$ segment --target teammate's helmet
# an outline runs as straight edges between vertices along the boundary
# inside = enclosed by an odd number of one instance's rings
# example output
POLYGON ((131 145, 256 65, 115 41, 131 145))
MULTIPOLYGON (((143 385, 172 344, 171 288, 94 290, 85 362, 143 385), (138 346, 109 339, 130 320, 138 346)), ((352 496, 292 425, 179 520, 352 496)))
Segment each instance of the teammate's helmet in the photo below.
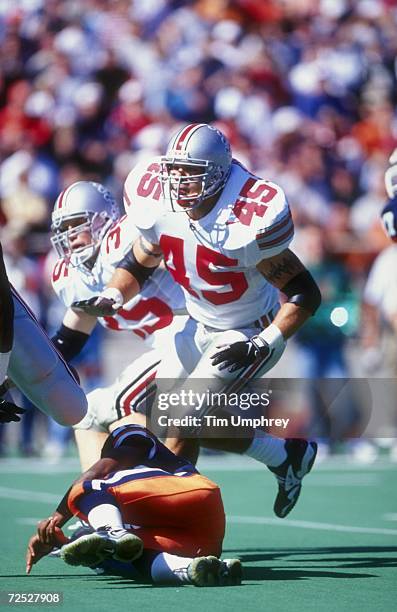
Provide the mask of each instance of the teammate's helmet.
POLYGON ((397 242, 397 196, 393 197, 395 198, 390 199, 386 205, 383 209, 381 215, 382 222, 386 232, 393 242, 397 242))
POLYGON ((394 150, 389 158, 389 162, 390 166, 385 173, 385 183, 386 191, 389 197, 392 198, 397 195, 397 148, 394 150))
POLYGON ((195 208, 200 205, 203 200, 216 194, 223 188, 230 174, 232 161, 232 156, 229 142, 219 130, 207 124, 190 124, 177 132, 172 138, 167 148, 166 154, 161 159, 160 177, 165 198, 170 200, 172 208, 175 212, 195 208), (186 189, 194 183, 199 187, 197 195, 192 196, 186 193, 186 189), (195 172, 187 176, 173 175, 172 171, 180 168, 184 169, 188 172, 195 172))
POLYGON ((53 234, 51 241, 59 257, 66 258, 72 267, 77 267, 91 260, 97 255, 101 241, 109 227, 120 218, 119 209, 111 193, 101 184, 95 182, 77 181, 67 188, 57 197, 52 215, 52 221, 51 230, 53 234), (89 232, 91 239, 90 243, 79 246, 76 237, 83 232, 89 232))

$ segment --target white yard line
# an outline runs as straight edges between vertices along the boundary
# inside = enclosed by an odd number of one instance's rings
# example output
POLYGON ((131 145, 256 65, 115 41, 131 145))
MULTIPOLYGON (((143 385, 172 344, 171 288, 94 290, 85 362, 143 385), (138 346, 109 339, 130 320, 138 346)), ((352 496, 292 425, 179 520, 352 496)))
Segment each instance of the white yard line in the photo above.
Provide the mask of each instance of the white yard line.
POLYGON ((244 516, 232 515, 227 517, 227 521, 230 523, 249 524, 256 525, 271 525, 281 527, 289 527, 305 529, 310 529, 324 531, 330 531, 367 534, 388 535, 386 536, 397 535, 397 529, 374 528, 368 527, 362 527, 342 525, 298 520, 283 519, 279 519, 268 517, 244 516))
MULTIPOLYGON (((63 459, 58 463, 53 464, 43 459, 12 458, 6 459, 2 458, 0 462, 0 475, 16 473, 27 474, 46 474, 50 475, 67 473, 76 474, 81 473, 78 458, 69 458, 63 459)), ((343 472, 344 474, 362 472, 360 473, 391 471, 397 472, 397 466, 389 461, 382 459, 370 464, 353 463, 348 457, 336 456, 315 464, 312 475, 333 472, 339 473, 343 472)), ((202 472, 209 471, 228 472, 267 471, 264 465, 248 457, 229 454, 214 456, 204 456, 199 459, 198 467, 202 472)))
POLYGON ((18 489, 0 486, 0 498, 11 499, 26 502, 24 503, 35 502, 39 502, 52 504, 59 503, 61 498, 61 494, 59 495, 43 492, 34 491, 30 490, 18 489))
POLYGON ((384 520, 391 521, 397 521, 397 513, 387 513, 382 516, 382 517, 384 520))
POLYGON ((39 459, 15 458, 11 459, 0 459, 0 474, 45 474, 49 475, 67 473, 76 474, 76 476, 81 473, 80 465, 78 459, 73 458, 63 459, 60 463, 52 464, 45 460, 39 459))
POLYGON ((36 528, 38 524, 42 519, 42 518, 27 517, 23 518, 18 518, 14 521, 18 524, 23 525, 35 526, 36 528))
MULTIPOLYGON (((238 515, 231 515, 227 517, 228 523, 240 524, 263 525, 270 525, 283 528, 288 527, 326 531, 384 535, 397 535, 397 529, 393 529, 351 526, 299 520, 281 519, 265 517, 238 515)), ((26 503, 28 501, 52 504, 59 502, 60 495, 50 493, 4 487, 0 487, 0 498, 11 499, 21 501, 26 503)), ((33 521, 33 519, 27 519, 26 520, 33 521)), ((20 521, 25 519, 17 519, 20 521)))

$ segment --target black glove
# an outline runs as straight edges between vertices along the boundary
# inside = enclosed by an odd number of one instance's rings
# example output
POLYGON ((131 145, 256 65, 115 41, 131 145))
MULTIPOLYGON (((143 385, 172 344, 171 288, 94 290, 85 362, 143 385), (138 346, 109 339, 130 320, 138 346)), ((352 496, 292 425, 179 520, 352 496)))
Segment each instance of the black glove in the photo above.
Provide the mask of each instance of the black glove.
POLYGON ((90 315, 97 317, 112 316, 116 313, 117 309, 112 307, 117 303, 113 299, 100 296, 95 296, 87 300, 83 300, 77 301, 72 303, 72 308, 82 311, 90 315))
POLYGON ((27 411, 11 402, 4 400, 6 399, 0 398, 0 423, 17 422, 21 420, 19 416, 27 411))
POLYGON ((239 369, 251 366, 254 362, 267 358, 270 352, 270 347, 260 336, 255 336, 250 339, 245 341, 239 341, 229 345, 218 346, 223 349, 210 356, 213 366, 220 364, 219 371, 228 368, 230 373, 237 371, 239 369))

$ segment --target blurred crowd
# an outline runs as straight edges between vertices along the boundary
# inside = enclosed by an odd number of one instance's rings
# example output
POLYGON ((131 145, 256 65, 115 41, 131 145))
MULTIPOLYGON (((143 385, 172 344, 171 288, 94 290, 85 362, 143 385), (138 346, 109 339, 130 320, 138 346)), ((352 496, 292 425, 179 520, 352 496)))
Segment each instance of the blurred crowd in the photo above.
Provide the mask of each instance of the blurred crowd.
POLYGON ((292 376, 347 376, 351 370, 346 357, 347 342, 360 343, 360 302, 368 273, 377 255, 389 245, 379 221, 379 213, 386 199, 383 178, 389 155, 397 145, 396 83, 397 59, 397 2, 391 0, 112 0, 19 0, 0 4, 0 235, 13 282, 25 294, 45 326, 55 326, 57 318, 48 279, 49 230, 51 209, 60 190, 79 179, 97 180, 107 185, 121 202, 123 183, 129 171, 140 158, 163 152, 171 134, 184 122, 213 122, 231 140, 234 156, 259 175, 279 183, 289 198, 297 231, 292 247, 315 274, 323 294, 322 314, 298 335, 296 346, 302 352, 292 376))

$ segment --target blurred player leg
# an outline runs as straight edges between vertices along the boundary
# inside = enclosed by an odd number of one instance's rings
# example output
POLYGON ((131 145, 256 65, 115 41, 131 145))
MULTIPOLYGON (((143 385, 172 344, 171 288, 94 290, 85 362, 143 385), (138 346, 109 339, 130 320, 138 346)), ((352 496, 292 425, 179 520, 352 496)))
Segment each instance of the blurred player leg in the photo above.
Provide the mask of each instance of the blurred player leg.
MULTIPOLYGON (((236 372, 231 373, 227 370, 219 370, 217 366, 213 366, 210 358, 220 345, 228 344, 247 339, 253 335, 252 329, 242 330, 230 330, 222 332, 211 330, 198 324, 194 339, 195 343, 201 351, 201 356, 196 366, 191 373, 187 386, 187 390, 193 385, 196 390, 196 381, 201 390, 207 392, 212 396, 218 393, 237 393, 244 388, 250 378, 256 378, 273 367, 281 356, 282 352, 275 352, 270 361, 265 364, 260 363, 236 372)), ((194 453, 197 453, 198 441, 192 437, 185 438, 176 436, 174 431, 167 438, 166 445, 176 454, 185 456, 192 460, 196 458, 194 453)), ((269 451, 266 457, 271 465, 279 465, 286 459, 286 453, 284 449, 284 440, 279 439, 268 435, 267 444, 269 451)), ((211 412, 211 406, 204 405, 200 410, 194 413, 199 417, 211 412)), ((238 441, 234 447, 234 441, 230 440, 230 452, 242 452, 238 441)), ((184 388, 183 384, 172 390, 178 393, 182 393, 184 388)))
POLYGON ((87 396, 88 406, 87 413, 83 420, 75 426, 75 434, 82 471, 87 469, 100 458, 101 449, 109 432, 121 425, 129 423, 137 423, 146 427, 146 417, 140 411, 145 412, 155 391, 154 380, 159 360, 156 350, 151 350, 125 368, 117 380, 111 385, 91 391, 87 396))
POLYGON ((14 343, 11 355, 9 369, 9 375, 15 384, 34 405, 61 424, 71 426, 81 421, 87 411, 87 402, 84 392, 78 384, 66 363, 59 354, 28 308, 17 294, 13 291, 15 313, 14 318, 14 343))
MULTIPOLYGON (((274 513, 282 519, 294 508, 300 494, 303 477, 310 472, 316 457, 317 447, 316 442, 279 438, 260 430, 243 428, 241 432, 235 429, 231 437, 220 440, 210 440, 209 446, 230 452, 246 454, 267 466, 275 475, 278 485, 278 491, 274 505, 274 513), (247 433, 251 434, 248 438, 247 433)), ((212 365, 211 356, 219 346, 245 340, 255 334, 255 330, 251 329, 231 330, 223 332, 216 332, 198 324, 194 340, 203 353, 187 382, 187 391, 198 381, 200 390, 207 392, 213 396, 218 393, 235 394, 240 392, 251 379, 260 377, 274 366, 282 355, 283 350, 276 351, 267 362, 258 362, 242 370, 230 373, 228 369, 222 370, 212 365)), ((186 457, 193 461, 197 459, 199 448, 199 432, 194 438, 194 433, 184 438, 183 430, 176 431, 175 427, 167 436, 166 445, 178 455, 186 457)), ((211 413, 212 406, 203 405, 198 412, 193 405, 186 411, 199 417, 211 413)), ((183 383, 172 390, 180 394, 184 389, 183 383)))
POLYGON ((75 429, 75 438, 80 460, 81 470, 85 471, 99 459, 102 447, 108 435, 108 433, 91 430, 75 429))

